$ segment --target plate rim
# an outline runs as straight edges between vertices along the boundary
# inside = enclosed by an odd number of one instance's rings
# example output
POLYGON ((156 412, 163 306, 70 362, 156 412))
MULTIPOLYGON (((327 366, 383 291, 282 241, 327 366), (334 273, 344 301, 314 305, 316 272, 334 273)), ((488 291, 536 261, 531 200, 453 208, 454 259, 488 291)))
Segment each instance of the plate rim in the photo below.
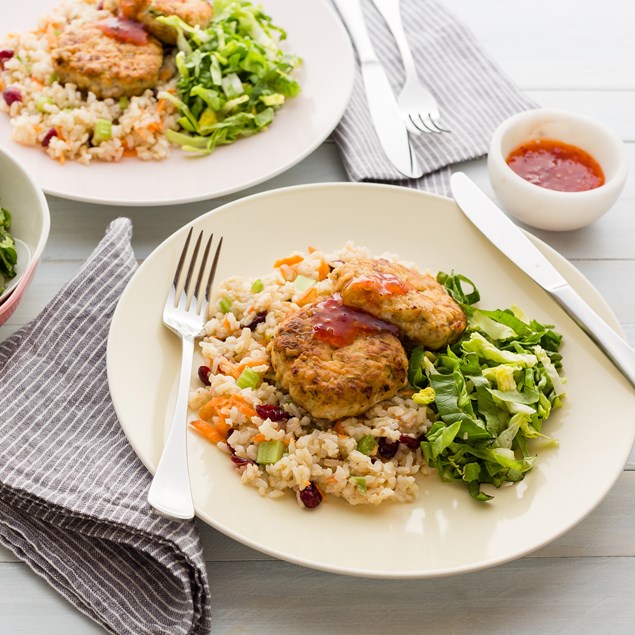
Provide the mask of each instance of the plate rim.
MULTIPOLYGON (((335 565, 287 554, 277 549, 268 547, 237 532, 216 520, 205 511, 195 510, 197 518, 230 538, 255 550, 287 562, 330 573, 372 579, 427 579, 445 577, 479 571, 519 559, 549 544, 574 528, 596 509, 616 483, 630 454, 635 436, 635 428, 633 428, 630 445, 624 451, 623 460, 611 481, 607 483, 602 494, 592 506, 566 523, 556 532, 540 542, 508 554, 487 558, 478 562, 453 567, 411 571, 362 569, 355 567, 335 565)), ((202 222, 241 204, 245 201, 305 190, 340 188, 353 189, 376 189, 391 190, 439 200, 453 205, 460 209, 453 199, 439 194, 387 184, 347 182, 328 182, 324 183, 302 184, 259 192, 227 203, 203 214, 179 228, 158 245, 139 267, 126 286, 117 304, 109 329, 107 345, 107 371, 109 391, 111 387, 113 338, 111 336, 116 324, 117 315, 128 294, 134 279, 150 259, 155 257, 166 243, 179 234, 184 233, 193 225, 202 222)), ((592 283, 572 264, 556 250, 528 231, 522 230, 544 254, 552 255, 566 271, 563 275, 575 289, 581 284, 593 293, 594 298, 611 327, 623 336, 623 331, 612 309, 592 283), (569 278, 572 272, 576 278, 572 283, 569 278)), ((120 412, 111 390, 113 405, 123 431, 133 449, 150 473, 154 475, 154 469, 142 450, 138 449, 121 422, 120 412)))

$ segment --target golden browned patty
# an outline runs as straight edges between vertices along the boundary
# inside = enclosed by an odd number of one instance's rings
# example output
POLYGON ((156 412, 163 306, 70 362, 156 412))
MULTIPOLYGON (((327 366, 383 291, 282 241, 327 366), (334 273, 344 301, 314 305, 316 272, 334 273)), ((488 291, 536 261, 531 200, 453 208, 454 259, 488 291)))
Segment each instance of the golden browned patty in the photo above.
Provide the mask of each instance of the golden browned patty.
POLYGON ((283 389, 287 390, 294 401, 303 407, 314 417, 332 420, 359 415, 380 401, 392 398, 406 381, 408 362, 404 349, 397 337, 387 332, 359 335, 350 344, 338 347, 317 339, 313 330, 315 305, 310 305, 287 317, 280 325, 269 346, 269 350, 276 380, 283 389))
POLYGON ((62 83, 72 83, 82 90, 91 91, 99 98, 115 98, 138 95, 157 85, 163 60, 163 48, 154 38, 149 38, 145 44, 135 44, 128 42, 122 42, 105 34, 95 22, 73 25, 63 31, 59 38, 57 47, 52 53, 55 71, 62 83))
POLYGON ((431 349, 440 349, 456 340, 466 328, 466 316, 460 307, 431 275, 419 273, 404 266, 381 259, 361 259, 338 266, 331 274, 335 292, 339 293, 345 305, 361 309, 398 327, 405 336, 431 349))
POLYGON ((144 24, 150 33, 167 44, 176 44, 176 29, 158 22, 156 17, 163 16, 169 17, 175 15, 191 26, 207 27, 213 16, 213 6, 206 0, 108 0, 104 7, 129 19, 136 20, 144 24))

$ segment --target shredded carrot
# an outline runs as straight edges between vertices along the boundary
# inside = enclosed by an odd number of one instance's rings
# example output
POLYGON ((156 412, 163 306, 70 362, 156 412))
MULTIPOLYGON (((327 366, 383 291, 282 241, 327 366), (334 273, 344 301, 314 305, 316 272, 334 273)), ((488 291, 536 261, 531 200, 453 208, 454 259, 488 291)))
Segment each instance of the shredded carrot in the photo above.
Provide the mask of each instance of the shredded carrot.
POLYGON ((230 404, 234 406, 242 413, 248 417, 252 417, 257 416, 256 412, 247 402, 241 395, 235 394, 230 397, 230 404))
POLYGON ((261 433, 259 433, 252 437, 252 441, 260 443, 260 442, 264 442, 266 439, 265 435, 261 433))
POLYGON ((319 266, 318 271, 319 281, 323 280, 327 278, 330 272, 330 268, 326 261, 322 258, 319 266))
POLYGON ((128 157, 135 157, 136 155, 136 150, 135 150, 132 148, 126 148, 125 150, 124 148, 123 155, 121 156, 128 157))
POLYGON ((308 250, 307 248, 308 253, 312 254, 313 253, 318 250, 317 249, 317 248, 312 246, 308 246, 308 250))
POLYGON ((215 415, 220 415, 220 408, 228 403, 230 398, 226 395, 222 395, 213 398, 202 406, 199 410, 198 414, 201 419, 206 420, 210 420, 215 415))
MULTIPOLYGON (((201 420, 196 420, 191 422, 192 427, 202 436, 213 444, 217 444, 227 440, 227 430, 223 431, 219 424, 214 424, 201 420)), ((228 425, 226 429, 230 429, 228 425)))
POLYGON ((299 306, 303 306, 311 303, 317 300, 318 296, 317 290, 314 285, 302 294, 296 302, 299 306))
POLYGON ((338 480, 334 477, 330 477, 325 481, 328 483, 336 483, 337 481, 338 480))
POLYGON ((344 431, 341 420, 338 420, 334 426, 334 429, 338 436, 342 437, 346 437, 350 436, 344 431))
POLYGON ((157 111, 160 115, 164 109, 166 104, 166 100, 163 98, 162 98, 158 100, 157 107, 157 111))
POLYGON ((162 132, 163 130, 163 122, 161 121, 155 121, 150 123, 146 126, 146 127, 148 131, 153 132, 162 132))
POLYGON ((299 255, 293 255, 277 260, 274 264, 274 268, 279 268, 283 265, 291 266, 299 263, 303 261, 303 257, 299 255))

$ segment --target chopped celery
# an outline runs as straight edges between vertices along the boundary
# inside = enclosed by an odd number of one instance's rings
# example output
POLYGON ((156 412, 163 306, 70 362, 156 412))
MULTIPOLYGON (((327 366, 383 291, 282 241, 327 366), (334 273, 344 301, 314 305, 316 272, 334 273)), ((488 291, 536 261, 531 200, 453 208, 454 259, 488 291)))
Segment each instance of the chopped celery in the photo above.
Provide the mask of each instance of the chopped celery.
POLYGON ((360 492, 366 492, 367 490, 366 477, 354 476, 353 478, 355 481, 358 488, 360 492))
POLYGON ((122 96, 119 100, 119 105, 120 109, 124 110, 128 107, 129 103, 129 98, 126 96, 122 96))
POLYGON ((45 112, 46 108, 44 108, 48 105, 53 104, 53 100, 49 97, 40 97, 36 102, 36 107, 37 111, 41 113, 45 112))
POLYGON ((230 312, 231 308, 231 303, 227 297, 222 297, 219 302, 219 306, 220 310, 224 313, 226 313, 230 312))
POLYGON ((260 279, 256 279, 252 284, 251 288, 251 292, 253 293, 257 293, 261 292, 264 288, 264 282, 260 279))
POLYGON ((237 386, 242 389, 247 388, 255 388, 259 384, 260 380, 260 375, 249 367, 246 367, 236 381, 237 386))
POLYGON ((314 285, 315 285, 316 281, 315 280, 302 275, 298 275, 294 282, 294 286, 297 292, 303 292, 307 290, 314 285))
POLYGON ((265 465, 266 464, 274 464, 282 458, 285 450, 285 444, 280 440, 273 440, 269 441, 266 441, 259 443, 256 461, 257 464, 265 465))
POLYGON ((98 118, 95 123, 95 126, 93 135, 92 140, 94 144, 99 144, 103 142, 107 141, 111 138, 112 134, 112 125, 111 121, 102 118, 98 118))
POLYGON ((366 435, 358 442, 357 447, 358 451, 365 455, 370 456, 378 445, 376 439, 371 435, 366 435))

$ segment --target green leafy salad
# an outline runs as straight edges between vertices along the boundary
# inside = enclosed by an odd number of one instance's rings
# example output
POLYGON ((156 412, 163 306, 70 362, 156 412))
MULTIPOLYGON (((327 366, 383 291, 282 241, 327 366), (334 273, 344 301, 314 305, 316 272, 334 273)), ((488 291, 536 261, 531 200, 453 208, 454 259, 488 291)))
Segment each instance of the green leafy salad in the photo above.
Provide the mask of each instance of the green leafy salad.
POLYGON ((17 254, 14 240, 10 233, 12 219, 9 211, 0 206, 0 296, 6 290, 6 281, 16 276, 15 266, 17 262, 17 254))
POLYGON ((420 390, 412 398, 420 405, 429 405, 438 415, 420 446, 429 465, 437 469, 443 481, 464 481, 475 500, 486 501, 493 497, 480 490, 483 483, 499 487, 505 483, 520 481, 533 466, 536 458, 528 449, 528 441, 540 437, 550 442, 556 442, 542 433, 542 425, 553 409, 560 406, 564 391, 563 381, 558 372, 561 367, 561 356, 558 352, 562 337, 548 326, 529 319, 517 308, 489 311, 471 306, 480 300, 480 295, 473 283, 462 275, 440 273, 436 277, 468 315, 468 326, 459 340, 443 352, 430 352, 417 345, 410 355, 408 378, 411 385, 420 390), (472 289, 468 294, 463 287, 472 289))
POLYGON ((178 51, 176 61, 178 75, 176 96, 164 91, 158 96, 174 103, 181 116, 178 121, 182 131, 169 130, 165 133, 169 140, 187 151, 209 154, 219 145, 232 143, 239 138, 253 135, 267 128, 274 118, 275 111, 283 106, 287 98, 296 96, 300 91, 299 84, 289 75, 300 63, 300 59, 281 50, 278 42, 287 38, 284 30, 272 24, 270 17, 246 0, 215 0, 215 17, 207 28, 191 27, 176 16, 158 17, 159 21, 176 29, 178 51))

